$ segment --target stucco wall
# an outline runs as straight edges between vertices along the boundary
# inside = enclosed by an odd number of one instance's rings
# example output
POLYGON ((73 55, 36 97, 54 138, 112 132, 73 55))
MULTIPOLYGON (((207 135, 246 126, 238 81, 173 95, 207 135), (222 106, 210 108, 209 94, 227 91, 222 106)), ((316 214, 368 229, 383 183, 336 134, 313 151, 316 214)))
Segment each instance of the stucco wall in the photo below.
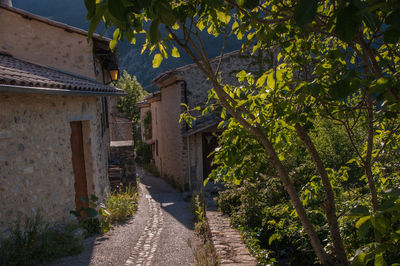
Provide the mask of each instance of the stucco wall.
MULTIPOLYGON (((94 79, 96 79, 93 63, 92 47, 92 43, 88 43, 84 35, 72 32, 68 32, 64 29, 57 27, 32 19, 24 18, 19 14, 6 9, 0 8, 0 40, 2 40, 0 44, 0 50, 21 59, 45 66, 54 68, 83 76, 94 79)), ((102 78, 99 76, 96 78, 100 81, 102 78)))
POLYGON ((100 97, 78 96, 55 96, 20 94, 11 94, 1 93, 0 98, 0 201, 0 237, 8 232, 7 227, 13 223, 18 213, 23 215, 30 216, 41 209, 41 214, 48 222, 59 222, 71 220, 69 212, 75 208, 74 174, 72 166, 72 155, 70 145, 71 121, 83 121, 85 163, 89 194, 94 193, 102 199, 109 192, 109 187, 107 175, 108 143, 108 131, 102 133, 101 102, 100 97))

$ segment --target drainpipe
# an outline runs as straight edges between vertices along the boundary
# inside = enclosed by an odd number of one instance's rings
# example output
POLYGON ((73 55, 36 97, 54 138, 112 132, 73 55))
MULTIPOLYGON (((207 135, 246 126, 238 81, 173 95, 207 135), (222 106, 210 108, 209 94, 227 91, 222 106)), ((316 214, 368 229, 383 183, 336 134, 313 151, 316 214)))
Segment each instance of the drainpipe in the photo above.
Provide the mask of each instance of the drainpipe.
POLYGON ((7 6, 12 7, 12 0, 0 0, 0 5, 4 5, 7 6))

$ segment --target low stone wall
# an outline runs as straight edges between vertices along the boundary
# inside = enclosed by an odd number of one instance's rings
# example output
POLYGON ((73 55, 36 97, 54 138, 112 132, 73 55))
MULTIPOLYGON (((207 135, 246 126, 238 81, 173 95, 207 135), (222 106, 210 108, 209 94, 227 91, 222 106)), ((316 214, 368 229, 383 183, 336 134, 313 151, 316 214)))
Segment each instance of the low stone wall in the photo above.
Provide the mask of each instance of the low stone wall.
POLYGON ((257 265, 257 262, 255 258, 251 256, 247 248, 238 231, 231 227, 230 222, 228 216, 221 213, 215 210, 215 208, 211 208, 211 210, 206 210, 206 216, 213 245, 218 256, 220 260, 221 265, 246 265, 250 266, 257 265))
POLYGON ((111 164, 119 166, 122 170, 122 182, 125 184, 136 185, 136 175, 134 159, 134 145, 133 141, 112 141, 110 144, 110 154, 111 164))

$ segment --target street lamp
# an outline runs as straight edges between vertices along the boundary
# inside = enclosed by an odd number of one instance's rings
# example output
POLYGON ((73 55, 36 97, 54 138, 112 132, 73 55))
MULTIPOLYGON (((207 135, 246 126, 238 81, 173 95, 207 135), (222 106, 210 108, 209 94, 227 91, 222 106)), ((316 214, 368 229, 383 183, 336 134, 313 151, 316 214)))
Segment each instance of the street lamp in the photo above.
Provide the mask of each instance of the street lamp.
POLYGON ((106 68, 110 77, 111 82, 107 82, 109 83, 118 81, 119 75, 119 70, 118 65, 114 62, 116 61, 111 61, 107 64, 107 68, 106 68))

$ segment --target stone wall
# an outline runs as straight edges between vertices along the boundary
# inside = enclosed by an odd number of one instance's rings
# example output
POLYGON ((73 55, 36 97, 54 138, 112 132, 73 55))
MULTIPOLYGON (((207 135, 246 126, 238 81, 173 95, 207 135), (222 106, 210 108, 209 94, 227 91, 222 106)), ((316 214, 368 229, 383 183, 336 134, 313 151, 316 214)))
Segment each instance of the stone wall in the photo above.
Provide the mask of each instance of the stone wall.
POLYGON ((75 209, 74 172, 72 166, 72 157, 70 145, 70 137, 71 133, 70 122, 75 121, 83 121, 85 164, 89 194, 95 194, 102 200, 110 190, 107 175, 108 148, 109 138, 107 130, 103 132, 101 113, 102 109, 100 97, 84 96, 60 96, 1 93, 0 98, 0 201, 0 237, 8 232, 7 228, 12 225, 19 213, 25 216, 30 216, 39 211, 46 221, 53 222, 61 222, 73 219, 68 212, 75 209))
POLYGON ((136 177, 134 157, 134 148, 133 141, 111 141, 110 146, 110 158, 113 165, 119 166, 122 170, 122 180, 124 184, 132 185, 136 186, 136 177))
POLYGON ((101 81, 102 81, 101 70, 96 74, 94 69, 93 52, 93 46, 92 42, 88 43, 86 36, 73 32, 68 32, 62 28, 47 24, 41 21, 24 17, 22 15, 5 8, 0 8, 0 40, 3 40, 0 44, 0 52, 5 52, 11 54, 17 58, 45 66, 65 71, 101 81))
POLYGON ((152 103, 153 136, 153 137, 158 147, 159 160, 160 166, 159 170, 162 177, 170 178, 174 178, 175 182, 183 189, 185 182, 182 166, 183 160, 182 148, 183 150, 183 141, 181 137, 181 130, 179 122, 181 110, 180 101, 180 94, 181 88, 179 84, 171 86, 161 89, 161 101, 152 103))
MULTIPOLYGON (((156 165, 163 176, 172 177, 182 188, 190 184, 191 188, 195 189, 201 185, 203 180, 202 147, 202 137, 200 132, 195 135, 188 138, 181 135, 190 129, 184 122, 179 124, 180 115, 185 109, 180 105, 187 101, 187 105, 191 108, 204 105, 208 97, 208 93, 212 86, 205 76, 197 66, 193 64, 175 70, 167 79, 159 81, 157 84, 161 89, 161 100, 157 102, 150 102, 153 122, 153 139, 158 140, 159 146, 160 158, 155 157, 156 165), (183 79, 186 83, 186 89, 184 84, 183 79)), ((237 84, 236 74, 242 69, 249 66, 256 68, 256 66, 249 57, 242 56, 237 52, 233 52, 224 56, 222 61, 220 70, 223 74, 224 83, 237 84)), ((213 66, 215 69, 219 61, 218 58, 213 60, 213 66)), ((193 115, 197 116, 201 115, 201 112, 194 112, 193 115)), ((196 121, 194 121, 194 127, 200 119, 196 121)), ((208 118, 201 118, 203 122, 208 118)))
POLYGON ((110 123, 109 122, 110 130, 110 140, 113 141, 118 141, 133 140, 132 127, 132 121, 128 119, 120 117, 115 116, 111 116, 110 123))

